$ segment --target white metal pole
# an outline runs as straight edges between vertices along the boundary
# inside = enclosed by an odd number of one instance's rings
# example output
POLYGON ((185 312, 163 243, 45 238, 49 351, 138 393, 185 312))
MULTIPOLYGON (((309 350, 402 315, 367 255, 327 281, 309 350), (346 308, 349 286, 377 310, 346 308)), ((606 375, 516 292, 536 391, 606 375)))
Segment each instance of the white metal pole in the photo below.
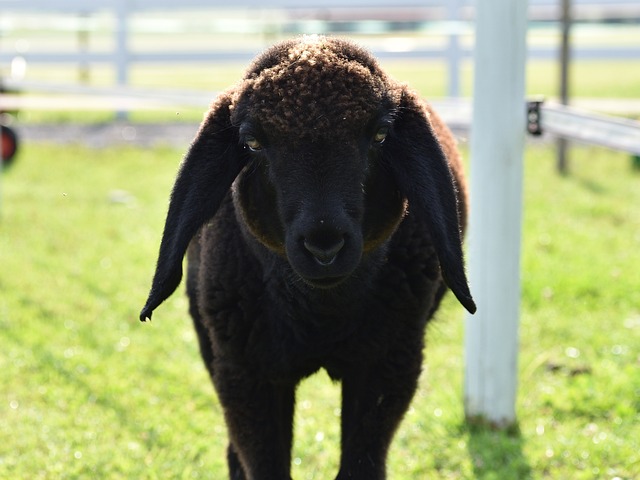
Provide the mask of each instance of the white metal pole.
POLYGON ((471 213, 469 237, 469 278, 478 308, 476 315, 466 317, 465 346, 466 350, 465 407, 467 419, 481 419, 497 426, 505 427, 515 422, 515 404, 517 385, 518 330, 520 295, 520 255, 522 192, 522 161, 525 130, 525 76, 527 0, 493 0, 476 2, 476 19, 473 116, 471 135, 471 213))

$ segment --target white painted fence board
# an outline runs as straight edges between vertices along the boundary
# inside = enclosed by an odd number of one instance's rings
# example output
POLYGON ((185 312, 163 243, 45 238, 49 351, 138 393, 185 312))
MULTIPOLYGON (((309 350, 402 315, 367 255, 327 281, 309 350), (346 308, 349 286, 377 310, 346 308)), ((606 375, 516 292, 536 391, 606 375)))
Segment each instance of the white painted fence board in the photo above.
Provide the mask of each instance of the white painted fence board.
POLYGON ((624 151, 640 155, 640 122, 633 120, 588 112, 558 104, 544 104, 541 109, 541 123, 543 131, 564 138, 624 151))

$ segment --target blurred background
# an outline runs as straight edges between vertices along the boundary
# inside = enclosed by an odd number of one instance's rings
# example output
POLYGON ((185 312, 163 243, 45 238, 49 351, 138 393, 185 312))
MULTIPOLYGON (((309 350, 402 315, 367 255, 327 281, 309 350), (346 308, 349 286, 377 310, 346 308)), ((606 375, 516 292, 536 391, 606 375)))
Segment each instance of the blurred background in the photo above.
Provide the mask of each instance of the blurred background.
MULTIPOLYGON (((275 41, 303 34, 339 35, 354 39, 371 49, 391 75, 410 84, 433 103, 456 133, 467 162, 472 99, 475 2, 468 0, 313 0, 307 1, 103 0, 0 0, 0 110, 3 168, 0 174, 0 478, 225 478, 226 433, 221 412, 201 360, 183 292, 176 292, 155 315, 153 325, 136 322, 151 278, 171 185, 181 158, 215 94, 238 81, 251 58, 275 41)), ((464 414, 463 374, 465 359, 461 307, 448 295, 428 333, 425 367, 418 393, 390 451, 390 478, 511 479, 553 478, 630 480, 640 478, 640 162, 640 8, 638 0, 528 0, 526 96, 545 103, 529 107, 529 132, 535 132, 539 112, 543 136, 527 136, 524 171, 517 424, 504 431, 466 421, 464 414)), ((334 477, 339 459, 340 391, 322 374, 305 381, 298 392, 292 477, 319 480, 334 477)))
MULTIPOLYGON (((469 0, 339 1, 296 2, 289 0, 268 3, 255 1, 223 2, 190 0, 183 2, 140 0, 132 1, 102 0, 91 2, 34 0, 30 2, 3 0, 0 15, 0 84, 6 90, 24 93, 47 93, 47 98, 3 99, 4 109, 20 105, 19 120, 25 122, 82 118, 103 121, 111 118, 111 108, 118 112, 117 118, 177 120, 163 106, 195 107, 200 111, 217 91, 235 82, 249 60, 268 45, 283 38, 312 33, 348 36, 366 45, 399 76, 410 74, 417 88, 430 98, 471 96, 474 31, 474 2, 469 0), (68 97, 76 94, 93 95, 90 101, 68 97), (155 110, 152 115, 137 112, 155 110), (83 111, 82 117, 70 112, 83 111)), ((629 97, 631 85, 638 82, 640 54, 640 4, 634 0, 530 0, 529 9, 528 59, 529 63, 528 93, 558 98, 562 95, 560 64, 564 31, 569 28, 569 61, 576 62, 576 73, 568 78, 568 93, 578 104, 615 113, 634 114, 640 110, 636 102, 606 103, 604 97, 629 97), (595 86, 582 88, 580 67, 592 64, 596 73, 611 78, 613 88, 605 94, 595 86)), ((179 120, 200 120, 188 108, 179 120)))

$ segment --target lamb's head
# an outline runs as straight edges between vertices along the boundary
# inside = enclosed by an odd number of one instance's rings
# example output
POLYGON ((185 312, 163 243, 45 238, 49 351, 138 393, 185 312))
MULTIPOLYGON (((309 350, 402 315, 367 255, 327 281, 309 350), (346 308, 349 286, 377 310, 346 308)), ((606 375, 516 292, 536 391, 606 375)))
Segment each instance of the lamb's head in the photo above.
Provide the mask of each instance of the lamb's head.
POLYGON ((433 130, 428 110, 416 94, 388 77, 369 53, 349 42, 321 37, 308 37, 276 45, 257 58, 239 84, 217 97, 183 162, 174 187, 151 293, 140 318, 146 318, 178 286, 182 273, 182 258, 194 234, 212 217, 231 188, 245 231, 289 263, 293 271, 309 285, 329 289, 341 283, 359 266, 364 255, 386 244, 406 213, 420 217, 429 228, 445 281, 468 310, 475 311, 464 273, 456 189, 448 161, 433 130))
POLYGON ((252 166, 244 170, 234 189, 235 199, 252 234, 268 247, 285 257, 295 272, 310 285, 327 288, 334 286, 349 276, 359 264, 364 251, 374 248, 386 241, 404 213, 404 200, 389 174, 382 171, 382 148, 393 122, 400 99, 400 89, 391 84, 372 57, 352 44, 323 38, 308 39, 281 44, 268 51, 253 64, 234 97, 231 117, 252 166))

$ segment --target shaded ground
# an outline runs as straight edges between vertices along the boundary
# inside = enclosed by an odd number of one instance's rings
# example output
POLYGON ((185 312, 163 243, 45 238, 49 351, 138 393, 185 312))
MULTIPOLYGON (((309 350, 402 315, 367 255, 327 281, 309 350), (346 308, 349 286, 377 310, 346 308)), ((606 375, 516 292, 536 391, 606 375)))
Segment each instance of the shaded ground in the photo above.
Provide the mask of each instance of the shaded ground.
POLYGON ((18 124, 13 126, 19 136, 21 142, 41 141, 64 144, 76 143, 81 144, 94 148, 105 148, 110 146, 128 144, 145 147, 164 145, 180 148, 185 148, 194 137, 198 129, 198 124, 186 123, 135 124, 124 122, 113 122, 109 123, 88 125, 84 124, 67 124, 63 125, 43 124, 18 124))

